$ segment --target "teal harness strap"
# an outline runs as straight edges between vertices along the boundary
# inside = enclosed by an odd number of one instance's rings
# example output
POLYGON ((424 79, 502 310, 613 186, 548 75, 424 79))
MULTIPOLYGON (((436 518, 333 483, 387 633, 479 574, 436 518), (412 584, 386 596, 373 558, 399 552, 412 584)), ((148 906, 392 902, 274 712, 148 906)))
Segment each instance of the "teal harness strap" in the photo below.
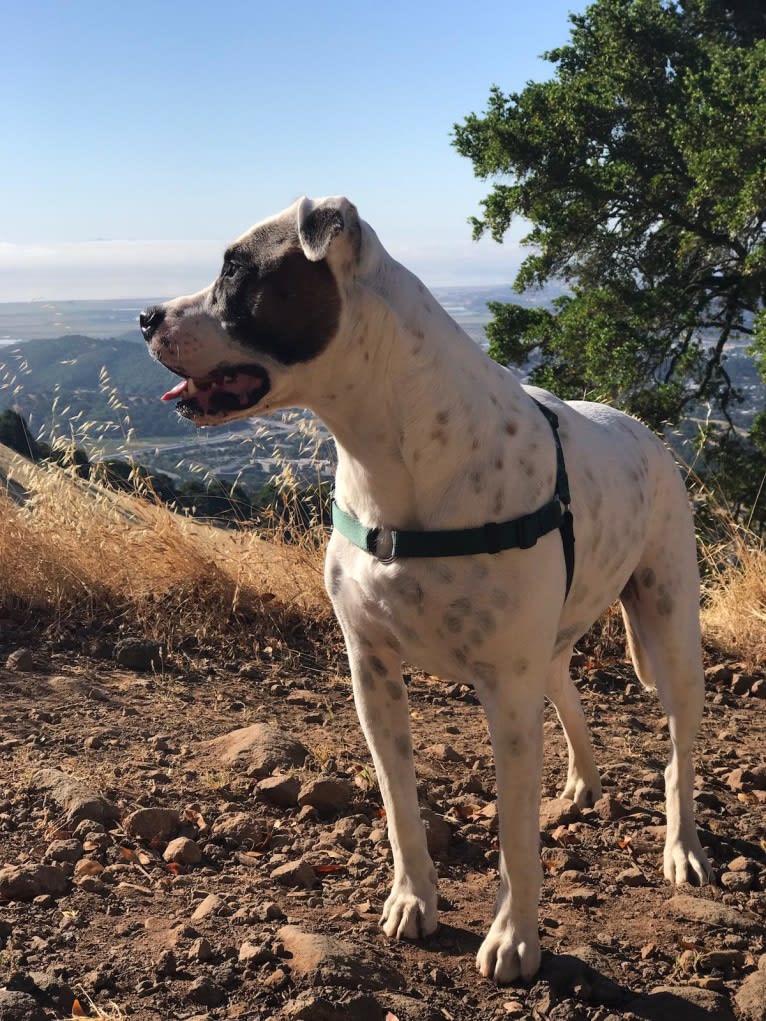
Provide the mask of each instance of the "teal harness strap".
POLYGON ((391 550, 385 558, 378 555, 378 542, 382 529, 368 528, 350 514, 340 508, 336 501, 332 501, 332 517, 333 527, 356 546, 386 562, 401 558, 426 558, 494 554, 512 548, 527 549, 533 547, 541 537, 556 529, 561 532, 566 568, 566 595, 571 587, 574 570, 574 536, 572 515, 568 508, 571 499, 563 452, 558 433, 558 418, 552 411, 535 401, 551 426, 556 446, 557 464, 556 492, 551 501, 536 511, 501 523, 490 522, 481 526, 463 529, 419 531, 394 529, 390 530, 391 550))

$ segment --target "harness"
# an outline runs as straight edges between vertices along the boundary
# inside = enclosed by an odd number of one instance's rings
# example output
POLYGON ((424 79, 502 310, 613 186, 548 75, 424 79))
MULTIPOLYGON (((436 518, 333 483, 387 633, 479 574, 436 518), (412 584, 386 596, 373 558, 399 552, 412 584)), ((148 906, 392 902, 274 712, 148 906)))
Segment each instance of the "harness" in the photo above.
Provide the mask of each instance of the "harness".
POLYGON ((446 557, 496 553, 513 548, 527 549, 534 546, 541 537, 556 529, 560 530, 566 569, 566 598, 571 588, 575 562, 573 516, 569 508, 571 499, 563 451, 558 431, 558 418, 556 414, 533 398, 535 403, 550 425, 556 448, 556 486, 553 498, 537 511, 501 523, 491 522, 473 528, 424 531, 391 529, 391 553, 384 557, 377 552, 381 528, 368 528, 352 515, 341 509, 334 498, 332 504, 332 522, 334 528, 355 545, 385 563, 401 558, 446 557))

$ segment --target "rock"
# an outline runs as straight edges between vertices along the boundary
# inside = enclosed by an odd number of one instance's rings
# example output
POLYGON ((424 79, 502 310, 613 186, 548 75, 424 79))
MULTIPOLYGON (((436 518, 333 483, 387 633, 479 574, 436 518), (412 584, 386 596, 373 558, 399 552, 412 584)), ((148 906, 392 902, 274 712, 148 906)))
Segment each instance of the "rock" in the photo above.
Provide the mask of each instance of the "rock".
POLYGON ((356 989, 373 990, 401 986, 402 978, 398 973, 381 962, 380 957, 367 953, 361 947, 342 940, 309 932, 294 925, 286 925, 279 929, 277 935, 291 956, 290 967, 293 974, 308 978, 313 986, 325 985, 356 989))
POLYGON ((83 781, 71 775, 53 768, 43 768, 35 772, 32 777, 32 786, 46 795, 66 816, 66 826, 74 826, 85 818, 101 824, 110 823, 118 817, 119 813, 115 805, 98 794, 83 781))
POLYGON ((766 971, 760 969, 747 977, 735 996, 735 1002, 742 1021, 766 1021, 766 971))
POLYGON ((264 778, 280 768, 285 769, 302 766, 309 753, 305 746, 283 731, 263 723, 257 723, 246 727, 235 730, 208 742, 207 747, 215 756, 218 761, 246 770, 250 775, 260 778, 264 778))
POLYGON ((289 862, 274 869, 270 874, 270 878, 286 886, 311 888, 317 883, 317 877, 313 868, 306 860, 301 860, 289 862))
POLYGON ((158 643, 153 641, 140 639, 124 639, 116 644, 114 648, 114 659, 118 666, 131 670, 144 671, 153 669, 160 670, 163 664, 164 654, 162 646, 158 643))
POLYGON ((641 1018, 641 1021, 736 1021, 727 998, 713 991, 700 988, 696 986, 661 986, 652 990, 650 994, 640 996, 625 1005, 625 1009, 641 1018))
POLYGON ((30 901, 43 894, 60 895, 66 892, 69 883, 64 872, 59 866, 26 864, 18 866, 6 866, 0 870, 0 899, 30 901))
POLYGON ((428 851, 432 858, 443 860, 447 858, 449 847, 452 837, 452 828, 444 817, 429 809, 425 808, 420 811, 425 831, 428 851))
POLYGON ((32 672, 35 668, 34 658, 30 649, 21 647, 15 650, 7 656, 5 666, 7 670, 14 672, 32 672))
POLYGON ((267 944, 255 944, 249 941, 246 941, 239 947, 238 958, 239 963, 244 966, 256 966, 265 963, 275 957, 267 944))
POLYGON ((754 915, 740 911, 714 901, 686 894, 676 894, 664 903, 663 909, 666 914, 689 921, 699 922, 718 928, 737 932, 759 934, 766 931, 766 924, 754 915))
POLYGON ((233 912, 222 898, 214 894, 210 894, 200 902, 191 917, 191 921, 197 921, 212 916, 227 916, 233 912))
POLYGON ((61 839, 52 841, 47 848, 44 855, 44 861, 77 863, 83 856, 83 847, 80 841, 76 839, 61 839))
POLYGON ((633 866, 625 869, 618 873, 616 880, 626 886, 633 887, 642 887, 648 885, 648 880, 642 871, 637 867, 633 866))
POLYGON ((296 776, 280 775, 265 778, 257 783, 256 788, 264 800, 279 808, 288 808, 295 807, 298 802, 298 794, 302 784, 296 776))
POLYGON ((580 819, 580 812, 575 802, 565 798, 542 798, 540 806, 540 828, 545 830, 568 824, 580 819))
POLYGON ((178 837, 169 842, 163 854, 164 861, 176 863, 189 866, 198 864, 201 860, 202 855, 198 844, 194 841, 185 837, 178 837))
POLYGON ((46 1021, 47 1015, 29 993, 16 990, 0 989, 0 1021, 46 1021))
POLYGON ((622 802, 612 795, 606 794, 596 801, 593 807, 596 814, 602 819, 606 821, 614 821, 624 817, 628 814, 628 810, 622 802))
POLYGON ((206 1006, 215 1007, 221 1005, 226 999, 226 992, 221 986, 208 977, 201 977, 193 982, 189 988, 187 994, 188 998, 194 1003, 206 1006))
MULTIPOLYGON (((362 993, 344 993, 336 1001, 312 991, 305 991, 285 1005, 279 1017, 288 1021, 383 1021, 389 1015, 371 995, 362 993)), ((402 1021, 410 1021, 411 1014, 401 1014, 402 1021)))
POLYGON ((52 972, 31 972, 29 976, 42 995, 61 1013, 70 1016, 75 997, 74 992, 66 982, 52 972))
POLYGON ((188 951, 187 956, 190 961, 206 962, 212 959, 213 955, 213 950, 209 941, 203 937, 199 937, 191 943, 188 951))
POLYGON ((742 950, 734 949, 723 949, 701 953, 696 960, 697 967, 703 971, 719 970, 724 972, 741 970, 745 966, 746 960, 745 954, 742 950))
POLYGON ((726 890, 745 892, 751 889, 755 882, 755 877, 746 871, 726 871, 721 874, 719 878, 720 883, 726 890))
POLYGON ((705 670, 705 679, 707 683, 718 685, 726 685, 731 682, 733 675, 733 671, 730 665, 723 664, 718 664, 705 670))
POLYGON ((401 1021, 443 1021, 445 1014, 440 1010, 426 1001, 411 996, 398 993, 387 992, 379 997, 384 1004, 386 1010, 390 1012, 401 1021))
POLYGON ((155 807, 138 809, 123 819, 123 828, 129 836, 149 842, 154 841, 166 841, 174 835, 180 824, 179 813, 174 809, 155 807))
POLYGON ((444 743, 436 743, 425 748, 425 754, 440 761, 461 762, 463 758, 452 746, 444 743))
POLYGON ((727 784, 733 791, 754 790, 759 791, 766 790, 766 766, 758 766, 752 768, 740 767, 733 770, 724 777, 727 784))
POLYGON ((266 839, 266 832, 264 827, 248 813, 224 813, 216 818, 210 830, 210 836, 212 840, 217 841, 229 840, 238 845, 246 845, 251 848, 262 844, 266 839))
POLYGON ((328 815, 342 811, 349 803, 354 792, 354 788, 351 783, 341 778, 325 777, 321 777, 307 781, 301 788, 298 794, 298 804, 302 806, 309 805, 314 808, 322 815, 328 815))

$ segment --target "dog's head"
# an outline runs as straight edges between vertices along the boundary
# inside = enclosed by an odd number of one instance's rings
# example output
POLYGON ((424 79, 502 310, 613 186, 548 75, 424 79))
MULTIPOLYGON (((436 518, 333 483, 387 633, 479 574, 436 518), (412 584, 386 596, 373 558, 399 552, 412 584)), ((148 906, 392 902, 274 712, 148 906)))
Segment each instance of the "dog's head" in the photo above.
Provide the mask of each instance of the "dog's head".
POLYGON ((163 400, 176 400, 178 412, 199 425, 215 425, 303 402, 299 377, 328 349, 339 330, 343 307, 341 280, 347 280, 359 255, 361 228, 355 207, 343 197, 312 201, 304 197, 277 216, 258 224, 227 248, 219 276, 206 290, 145 309, 139 323, 152 355, 182 380, 163 396, 163 400))

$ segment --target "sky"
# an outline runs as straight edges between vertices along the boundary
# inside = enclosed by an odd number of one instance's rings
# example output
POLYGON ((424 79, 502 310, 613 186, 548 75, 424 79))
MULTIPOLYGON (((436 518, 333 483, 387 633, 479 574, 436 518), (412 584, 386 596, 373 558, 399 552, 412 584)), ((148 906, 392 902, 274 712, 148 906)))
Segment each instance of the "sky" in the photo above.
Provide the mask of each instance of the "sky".
POLYGON ((488 239, 473 243, 468 220, 490 189, 449 143, 453 124, 484 110, 492 83, 509 93, 550 75, 551 66, 539 56, 569 38, 568 12, 584 10, 585 0, 467 0, 308 3, 231 0, 223 4, 193 0, 30 0, 0 6, 0 301, 169 296, 202 288, 217 274, 224 245, 254 223, 284 208, 300 195, 347 194, 390 251, 432 286, 508 283, 520 263, 523 223, 515 226, 502 246, 488 239))

